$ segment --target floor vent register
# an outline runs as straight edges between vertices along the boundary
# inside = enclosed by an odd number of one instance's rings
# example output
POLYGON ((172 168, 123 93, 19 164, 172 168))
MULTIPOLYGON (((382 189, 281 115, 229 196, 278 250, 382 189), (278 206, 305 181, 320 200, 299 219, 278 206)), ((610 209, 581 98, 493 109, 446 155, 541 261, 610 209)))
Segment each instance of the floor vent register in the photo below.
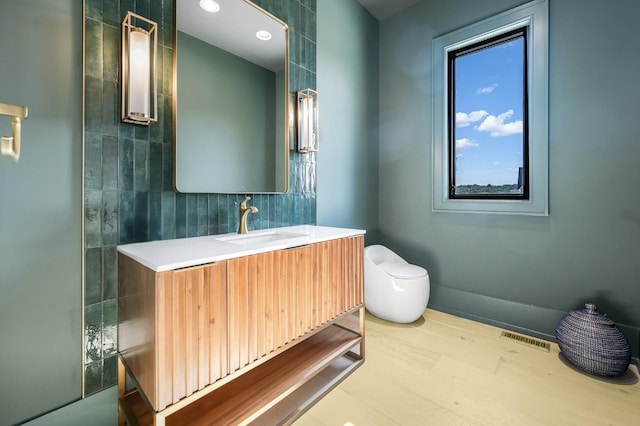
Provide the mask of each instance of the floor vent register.
POLYGON ((502 331, 501 336, 499 337, 511 340, 546 352, 550 352, 550 343, 540 340, 507 331, 502 331))

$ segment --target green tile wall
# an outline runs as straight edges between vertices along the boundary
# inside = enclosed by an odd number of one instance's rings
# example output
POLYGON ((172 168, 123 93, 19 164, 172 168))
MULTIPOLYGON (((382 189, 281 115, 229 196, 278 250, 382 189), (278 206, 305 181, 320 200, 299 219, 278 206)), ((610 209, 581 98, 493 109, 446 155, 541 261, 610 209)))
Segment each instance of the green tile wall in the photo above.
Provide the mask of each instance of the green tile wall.
MULTIPOLYGON (((175 192, 172 186, 173 160, 171 107, 172 103, 173 29, 174 0, 85 0, 85 160, 84 189, 85 253, 85 394, 89 395, 116 383, 117 321, 117 281, 116 248, 118 244, 234 232, 238 219, 238 203, 245 194, 183 194, 175 192), (158 22, 159 121, 148 128, 120 122, 120 87, 119 83, 120 25, 126 14, 130 10, 158 22)), ((304 155, 292 152, 290 156, 290 193, 280 195, 253 194, 252 203, 258 207, 260 214, 249 216, 249 229, 260 229, 298 224, 314 224, 316 220, 316 154, 304 155)), ((316 0, 258 0, 254 2, 287 23, 290 30, 290 91, 316 86, 316 0)))

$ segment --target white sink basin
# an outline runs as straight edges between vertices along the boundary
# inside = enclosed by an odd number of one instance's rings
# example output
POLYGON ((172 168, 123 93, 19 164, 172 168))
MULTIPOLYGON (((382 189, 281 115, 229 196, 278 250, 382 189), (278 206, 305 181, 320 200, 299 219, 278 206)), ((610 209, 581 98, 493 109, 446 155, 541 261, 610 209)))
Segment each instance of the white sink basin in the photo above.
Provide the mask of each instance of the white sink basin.
POLYGON ((300 233, 272 230, 273 231, 268 231, 234 235, 216 238, 217 240, 245 246, 260 245, 267 243, 280 242, 287 240, 298 238, 307 237, 310 235, 300 233))

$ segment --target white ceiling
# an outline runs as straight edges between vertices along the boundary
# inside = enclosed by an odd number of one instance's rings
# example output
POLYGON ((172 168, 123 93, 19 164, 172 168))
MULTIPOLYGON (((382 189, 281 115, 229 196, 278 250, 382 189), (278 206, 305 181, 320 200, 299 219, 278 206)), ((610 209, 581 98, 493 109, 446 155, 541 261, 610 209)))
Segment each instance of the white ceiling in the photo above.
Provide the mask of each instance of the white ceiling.
POLYGON ((421 1, 422 0, 358 0, 360 4, 364 6, 371 14, 379 20, 385 19, 407 8, 408 7, 421 1))

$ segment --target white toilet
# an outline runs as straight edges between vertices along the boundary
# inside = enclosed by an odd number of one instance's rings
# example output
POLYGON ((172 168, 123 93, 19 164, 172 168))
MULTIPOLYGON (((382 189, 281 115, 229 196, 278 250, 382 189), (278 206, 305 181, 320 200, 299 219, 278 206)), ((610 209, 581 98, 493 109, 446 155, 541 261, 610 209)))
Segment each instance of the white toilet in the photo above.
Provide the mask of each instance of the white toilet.
POLYGON ((423 313, 426 308, 430 293, 430 281, 427 271, 422 267, 410 264, 388 248, 381 245, 373 245, 364 248, 364 296, 366 309, 375 316, 389 321, 400 323, 410 323, 416 321, 423 313))

